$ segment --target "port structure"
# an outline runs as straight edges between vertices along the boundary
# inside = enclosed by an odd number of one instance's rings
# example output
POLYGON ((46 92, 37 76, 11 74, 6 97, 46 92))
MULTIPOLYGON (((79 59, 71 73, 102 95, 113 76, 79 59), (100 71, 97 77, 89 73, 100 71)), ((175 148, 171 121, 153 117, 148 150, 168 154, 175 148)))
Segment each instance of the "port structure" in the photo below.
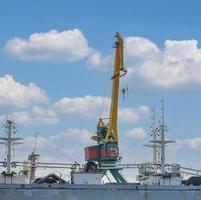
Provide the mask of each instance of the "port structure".
POLYGON ((127 71, 124 66, 123 43, 123 39, 119 33, 116 33, 115 38, 116 36, 115 49, 114 72, 111 79, 113 83, 112 90, 111 103, 109 119, 109 122, 105 125, 104 118, 100 118, 97 125, 97 131, 95 135, 90 138, 98 143, 93 146, 85 147, 85 160, 87 161, 86 168, 86 172, 95 171, 100 171, 105 174, 109 171, 117 183, 125 183, 127 182, 125 178, 122 174, 120 168, 116 167, 116 165, 120 160, 118 142, 119 142, 118 133, 118 109, 119 87, 120 77, 126 75, 127 71))

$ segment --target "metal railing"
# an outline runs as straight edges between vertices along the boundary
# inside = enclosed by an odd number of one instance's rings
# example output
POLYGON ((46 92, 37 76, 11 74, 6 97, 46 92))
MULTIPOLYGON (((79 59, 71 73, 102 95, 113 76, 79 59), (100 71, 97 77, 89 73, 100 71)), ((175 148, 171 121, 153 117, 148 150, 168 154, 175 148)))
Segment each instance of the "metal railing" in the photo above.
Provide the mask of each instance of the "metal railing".
MULTIPOLYGON (((59 169, 66 169, 70 170, 75 169, 83 169, 85 168, 85 164, 81 164, 76 162, 74 163, 66 163, 46 162, 36 162, 34 165, 35 168, 42 168, 46 169, 49 168, 54 169, 52 168, 59 169)), ((139 167, 143 165, 143 164, 149 166, 153 166, 157 165, 157 167, 159 170, 161 166, 160 164, 144 163, 123 163, 121 164, 103 164, 100 166, 98 166, 98 169, 102 170, 111 169, 136 169, 134 170, 139 169, 139 167)), ((180 166, 178 164, 179 168, 179 172, 182 174, 184 174, 196 176, 201 176, 201 170, 197 169, 180 166)), ((28 167, 29 167, 33 166, 33 163, 24 161, 24 162, 11 162, 12 168, 23 167, 26 165, 28 167)), ((172 167, 176 166, 174 165, 176 164, 166 164, 165 167, 167 171, 170 171, 172 167)), ((7 162, 5 161, 0 161, 0 166, 1 168, 5 168, 7 166, 7 162)))

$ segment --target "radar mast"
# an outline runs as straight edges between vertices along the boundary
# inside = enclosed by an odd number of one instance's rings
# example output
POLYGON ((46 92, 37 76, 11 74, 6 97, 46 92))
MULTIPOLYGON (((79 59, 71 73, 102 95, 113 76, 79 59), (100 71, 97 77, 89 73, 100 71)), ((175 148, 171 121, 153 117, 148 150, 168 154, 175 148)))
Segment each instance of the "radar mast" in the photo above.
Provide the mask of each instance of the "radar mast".
POLYGON ((12 159, 13 155, 12 153, 12 149, 15 145, 22 144, 22 142, 19 142, 23 140, 23 138, 16 138, 15 135, 17 131, 16 126, 16 124, 11 120, 7 119, 4 125, 3 124, 4 129, 4 133, 7 135, 5 137, 1 137, 0 140, 3 142, 0 142, 0 144, 2 144, 6 145, 7 151, 6 161, 6 165, 7 171, 6 169, 6 174, 12 174, 11 170, 12 166, 12 159))

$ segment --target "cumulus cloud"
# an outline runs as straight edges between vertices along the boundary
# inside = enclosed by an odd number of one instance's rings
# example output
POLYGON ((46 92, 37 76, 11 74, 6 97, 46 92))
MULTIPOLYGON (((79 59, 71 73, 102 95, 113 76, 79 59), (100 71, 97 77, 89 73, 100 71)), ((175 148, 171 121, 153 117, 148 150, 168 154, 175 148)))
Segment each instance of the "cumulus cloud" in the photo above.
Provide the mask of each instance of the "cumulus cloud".
POLYGON ((119 117, 120 121, 127 122, 131 123, 136 122, 139 120, 139 114, 135 108, 127 107, 129 108, 120 108, 119 111, 119 117))
POLYGON ((149 107, 148 107, 144 105, 141 106, 137 108, 130 107, 122 108, 120 106, 119 111, 119 120, 123 122, 131 123, 135 123, 138 122, 141 117, 149 115, 150 111, 149 107))
POLYGON ((23 39, 15 37, 16 38, 11 39, 7 42, 5 46, 5 50, 12 55, 20 59, 25 60, 48 60, 55 61, 53 60, 65 61, 69 62, 82 59, 86 57, 90 53, 90 49, 88 45, 87 41, 82 32, 78 29, 75 29, 61 32, 59 32, 56 30, 52 30, 48 32, 44 33, 35 33, 30 35, 28 39, 23 39))
MULTIPOLYGON (((23 140, 23 145, 20 147, 25 148, 30 148, 30 149, 34 147, 35 140, 36 140, 37 148, 41 150, 43 150, 50 147, 50 145, 52 149, 54 147, 55 149, 56 145, 50 140, 48 139, 50 138, 44 138, 46 137, 39 136, 36 138, 32 136, 27 136, 29 137, 25 137, 23 140), (32 144, 34 145, 31 145, 32 144)), ((30 151, 31 153, 31 150, 30 151)))
MULTIPOLYGON (((108 117, 109 117, 110 102, 111 104, 110 98, 106 97, 97 96, 93 96, 87 95, 89 96, 71 98, 65 97, 53 104, 52 107, 53 110, 58 113, 62 113, 68 116, 74 116, 91 118, 108 117)), ((125 108, 119 108, 119 117, 120 121, 130 123, 134 123, 138 121, 141 116, 150 114, 149 113, 149 108, 146 106, 141 106, 138 108, 127 107, 125 108)))
POLYGON ((12 118, 14 117, 15 122, 21 124, 27 124, 25 123, 34 124, 43 124, 41 123, 50 124, 54 124, 58 123, 59 119, 57 118, 56 113, 48 108, 49 104, 49 99, 45 92, 39 87, 33 83, 29 83, 28 86, 16 81, 11 75, 6 75, 0 78, 0 112, 1 110, 0 118, 0 122, 4 122, 7 117, 12 118))
POLYGON ((59 122, 59 118, 54 111, 53 111, 48 108, 34 106, 29 109, 25 110, 8 113, 1 115, 0 116, 0 122, 4 122, 6 118, 12 119, 13 118, 16 123, 19 124, 27 124, 31 125, 42 124, 53 124, 51 125, 58 124, 59 122))
POLYGON ((131 138, 142 138, 146 136, 145 130, 141 127, 136 127, 138 128, 134 128, 130 130, 126 131, 126 135, 131 138))
POLYGON ((48 98, 46 94, 43 90, 33 83, 29 83, 28 85, 24 85, 14 80, 14 78, 10 75, 4 75, 6 76, 0 77, 0 108, 7 106, 8 107, 25 108, 29 107, 31 105, 35 104, 35 105, 39 104, 43 104, 48 102, 48 98))
POLYGON ((139 113, 143 114, 144 115, 149 115, 150 111, 150 108, 144 105, 141 106, 137 108, 139 109, 137 109, 139 113))
MULTIPOLYGON (((7 117, 11 118, 14 117, 16 123, 23 124, 58 124, 62 116, 73 118, 73 117, 86 118, 91 119, 89 118, 109 117, 109 111, 111 102, 110 98, 106 97, 96 96, 92 96, 88 95, 83 97, 75 97, 73 98, 65 97, 51 104, 49 103, 49 99, 45 92, 39 87, 32 83, 25 85, 16 81, 15 81, 13 77, 9 75, 5 75, 4 77, 0 77, 0 111, 1 109, 0 122, 4 121, 7 117)), ((119 107, 119 117, 120 121, 130 123, 134 123, 138 121, 141 116, 147 115, 149 111, 148 107, 144 106, 139 106, 141 107, 135 109, 131 107, 123 108, 119 107)))
POLYGON ((30 124, 58 124, 59 122, 59 118, 54 111, 53 111, 48 108, 33 106, 29 111, 15 112, 14 111, 13 115, 15 118, 16 123, 23 124, 29 123, 30 124))
MULTIPOLYGON (((173 40, 165 40, 163 48, 159 48, 155 43, 146 38, 131 36, 129 37, 125 37, 125 50, 125 63, 128 69, 127 80, 139 80, 138 83, 144 85, 152 85, 164 88, 174 88, 190 83, 194 83, 201 84, 200 74, 201 76, 201 50, 198 46, 198 41, 193 39, 191 40, 183 40, 179 41, 173 40)), ((15 57, 22 60, 35 60, 71 62, 85 59, 90 69, 102 70, 109 66, 111 66, 113 62, 113 56, 109 55, 104 55, 93 47, 90 47, 87 40, 82 32, 78 29, 61 31, 53 30, 43 33, 33 33, 26 39, 16 37, 8 40, 4 48, 6 52, 15 57)))
MULTIPOLYGON (((84 153, 84 148, 86 145, 90 145, 92 142, 90 138, 91 134, 91 132, 85 129, 69 128, 67 129, 57 133, 53 133, 48 136, 43 136, 39 134, 37 138, 36 147, 36 151, 40 153, 41 154, 41 158, 43 161, 45 157, 46 158, 50 159, 48 161, 60 162, 67 161, 73 163, 71 162, 78 161, 82 161, 83 163, 84 153)), ((32 136, 24 137, 23 144, 17 147, 19 155, 20 154, 21 159, 26 159, 28 155, 28 153, 31 153, 33 149, 35 141, 35 137, 32 136)))
MULTIPOLYGON (((50 104, 49 99, 45 92, 39 87, 33 83, 26 85, 16 81, 14 79, 11 75, 5 75, 4 77, 0 77, 0 121, 4 121, 8 117, 12 118, 14 116, 16 123, 23 124, 55 124, 59 123, 61 117, 64 116, 74 118, 72 117, 86 118, 91 119, 89 118, 109 117, 109 113, 111 101, 110 97, 92 96, 88 95, 81 97, 76 97, 72 98, 66 97, 60 99, 54 103, 50 104)), ((137 108, 130 107, 119 108, 119 118, 121 122, 132 123, 136 122, 143 116, 149 114, 149 108, 143 105, 137 108)))
POLYGON ((84 59, 87 61, 89 68, 102 69, 106 67, 111 64, 111 55, 105 56, 104 55, 88 45, 88 42, 83 33, 78 29, 73 29, 71 30, 66 30, 60 32, 56 30, 51 30, 48 32, 33 33, 26 39, 22 39, 17 37, 11 38, 13 39, 8 40, 4 48, 5 52, 19 59, 26 61, 36 60, 43 61, 56 61, 71 62, 78 61, 84 59))
POLYGON ((175 86, 180 86, 189 83, 201 83, 200 74, 201 76, 201 49, 198 48, 198 42, 195 40, 186 40, 178 41, 166 40, 164 44, 164 48, 160 49, 156 44, 149 40, 145 38, 139 37, 125 37, 125 59, 127 66, 129 70, 127 78, 131 80, 139 78, 143 84, 150 84, 165 88, 171 88, 175 86))
POLYGON ((65 140, 70 140, 71 142, 74 141, 72 142, 77 142, 83 145, 85 144, 89 144, 90 140, 91 135, 92 136, 91 132, 87 131, 89 130, 83 129, 73 129, 69 128, 69 129, 64 130, 66 131, 60 132, 60 133, 56 135, 50 136, 50 140, 55 141, 53 142, 60 140, 60 141, 65 140))
POLYGON ((188 139, 181 140, 177 140, 177 143, 179 148, 184 147, 190 147, 192 149, 197 150, 201 148, 201 137, 197 137, 188 139))
POLYGON ((133 58, 138 58, 137 61, 140 61, 140 59, 147 59, 152 58, 150 59, 157 58, 160 51, 156 44, 155 44, 149 40, 145 38, 141 37, 126 37, 124 42, 125 50, 125 59, 126 59, 133 62, 133 58))
POLYGON ((113 64, 113 61, 112 56, 109 55, 105 56, 99 52, 94 50, 90 55, 87 61, 89 68, 99 70, 104 70, 108 68, 110 65, 110 68, 113 64))
MULTIPOLYGON (((37 137, 37 142, 38 148, 45 148, 49 146, 52 146, 57 147, 60 143, 62 146, 63 142, 70 143, 74 142, 78 144, 76 145, 81 145, 85 144, 85 145, 90 143, 90 136, 92 135, 91 132, 85 129, 69 128, 65 130, 58 133, 55 133, 50 135, 46 137, 41 137, 43 136, 37 137)), ((26 137, 24 140, 26 144, 34 143, 35 137, 26 137)))
POLYGON ((83 97, 79 97, 71 98, 65 97, 53 104, 52 109, 53 109, 58 112, 68 115, 71 115, 83 117, 98 117, 99 114, 99 116, 107 110, 109 109, 110 103, 110 98, 106 97, 96 96, 92 96, 88 95, 83 97))

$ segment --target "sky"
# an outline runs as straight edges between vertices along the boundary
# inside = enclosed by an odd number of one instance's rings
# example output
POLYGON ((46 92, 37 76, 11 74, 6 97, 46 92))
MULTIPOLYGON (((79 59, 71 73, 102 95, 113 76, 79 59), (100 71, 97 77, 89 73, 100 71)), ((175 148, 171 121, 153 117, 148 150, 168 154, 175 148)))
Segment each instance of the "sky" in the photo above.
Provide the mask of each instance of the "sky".
MULTIPOLYGON (((110 105, 111 87, 111 77, 113 72, 115 32, 120 32, 124 39, 124 51, 125 65, 129 73, 121 79, 119 101, 119 144, 124 163, 136 163, 151 161, 151 150, 143 146, 151 140, 150 134, 152 119, 152 106, 156 107, 156 127, 161 116, 161 98, 165 103, 165 123, 169 128, 167 138, 177 141, 167 148, 167 163, 173 163, 177 162, 186 167, 201 168, 201 162, 198 158, 201 152, 201 103, 201 31, 199 25, 201 18, 200 10, 201 2, 197 0, 186 1, 160 0, 151 1, 141 0, 116 0, 104 1, 80 0, 34 1, 26 0, 17 1, 1 0, 0 17, 0 123, 4 123, 7 117, 13 119, 18 125, 18 136, 24 137, 24 144, 16 148, 15 159, 24 160, 33 149, 34 143, 34 134, 39 131, 36 150, 41 154, 40 159, 44 161, 65 162, 71 163, 75 161, 84 163, 84 147, 95 143, 88 138, 96 132, 96 126, 99 117, 108 117, 110 105), (123 101, 122 88, 128 87, 128 92, 123 101)), ((1 146, 1 159, 5 159, 5 147, 1 146)), ((2 129, 0 134, 4 134, 2 129)))

